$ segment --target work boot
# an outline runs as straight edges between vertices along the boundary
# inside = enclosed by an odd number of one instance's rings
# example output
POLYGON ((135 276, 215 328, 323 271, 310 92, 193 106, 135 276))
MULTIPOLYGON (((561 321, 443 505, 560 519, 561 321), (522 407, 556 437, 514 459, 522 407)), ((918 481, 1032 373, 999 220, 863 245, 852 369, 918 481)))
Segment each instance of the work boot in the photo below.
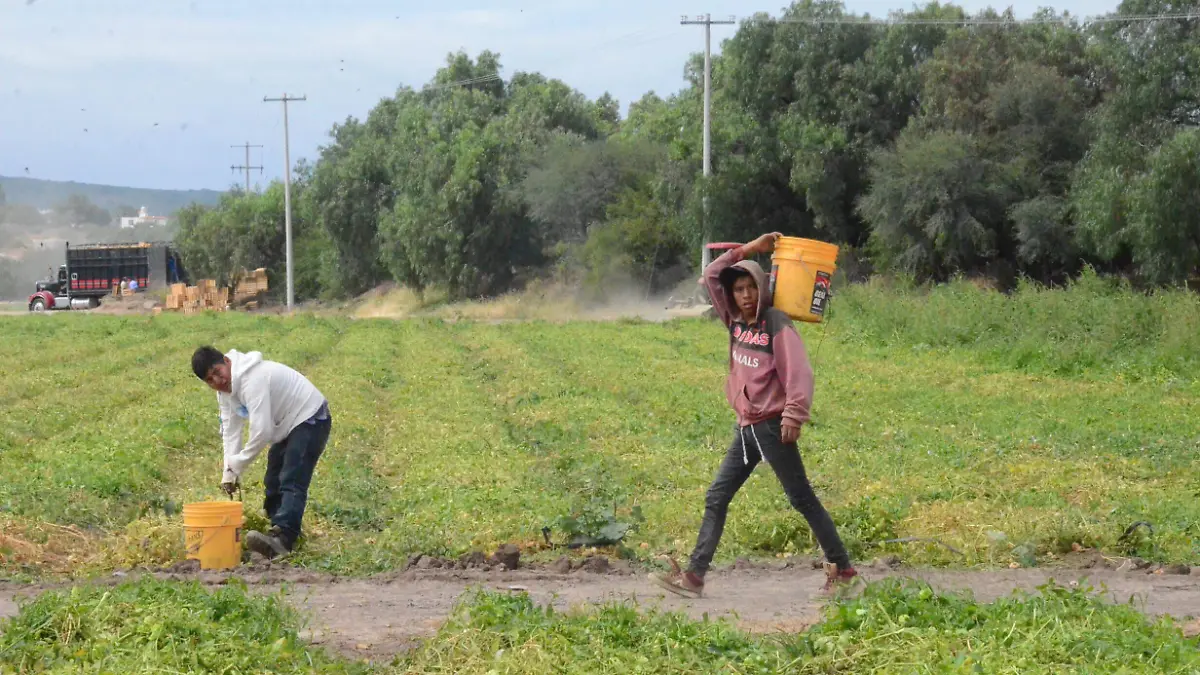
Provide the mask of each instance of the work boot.
POLYGON ((254 531, 248 532, 246 536, 246 544, 249 549, 260 554, 270 560, 289 553, 291 547, 287 544, 286 539, 278 527, 273 527, 265 534, 254 531))
POLYGON ((835 592, 839 589, 851 585, 858 576, 858 572, 852 567, 840 568, 834 563, 824 562, 824 568, 826 575, 826 580, 822 590, 822 594, 831 594, 835 592))
POLYGON ((650 575, 650 580, 661 587, 678 595, 686 597, 698 598, 702 596, 704 584, 703 578, 691 571, 683 572, 678 564, 672 557, 667 560, 671 566, 671 571, 666 573, 655 573, 650 575))

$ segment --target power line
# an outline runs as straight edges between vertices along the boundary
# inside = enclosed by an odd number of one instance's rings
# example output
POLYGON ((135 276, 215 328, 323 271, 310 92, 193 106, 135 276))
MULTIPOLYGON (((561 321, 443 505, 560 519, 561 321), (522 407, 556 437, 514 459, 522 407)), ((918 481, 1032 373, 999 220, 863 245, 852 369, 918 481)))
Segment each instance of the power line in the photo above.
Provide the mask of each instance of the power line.
POLYGON ((262 148, 262 145, 252 145, 247 142, 242 145, 230 145, 231 148, 245 147, 245 165, 234 165, 230 167, 232 171, 245 169, 246 193, 249 194, 250 190, 250 170, 257 169, 262 173, 263 168, 261 165, 257 166, 250 165, 250 153, 249 149, 252 147, 258 148, 262 148))
POLYGON ((264 97, 263 102, 282 102, 285 145, 285 167, 284 176, 285 210, 286 267, 286 282, 287 306, 289 311, 293 310, 294 302, 293 247, 290 200, 290 176, 291 170, 288 125, 288 103, 295 101, 307 101, 306 95, 298 97, 289 97, 285 92, 282 97, 272 98, 264 97))
POLYGON ((489 74, 452 82, 440 84, 427 84, 423 86, 422 91, 428 91, 459 86, 469 86, 477 84, 482 84, 497 81, 502 81, 502 77, 497 73, 491 73, 489 74))

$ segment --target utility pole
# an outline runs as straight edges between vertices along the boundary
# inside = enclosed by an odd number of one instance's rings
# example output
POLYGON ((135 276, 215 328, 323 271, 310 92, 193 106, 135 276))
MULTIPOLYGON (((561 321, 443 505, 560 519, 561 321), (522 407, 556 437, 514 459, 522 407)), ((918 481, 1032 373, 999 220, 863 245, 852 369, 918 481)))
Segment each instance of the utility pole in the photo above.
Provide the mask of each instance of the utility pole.
POLYGON ((288 125, 288 103, 292 101, 306 101, 306 95, 298 97, 289 97, 285 92, 282 97, 274 98, 264 97, 264 102, 282 102, 285 140, 285 166, 284 177, 285 199, 286 271, 287 305, 289 311, 293 310, 294 300, 293 243, 291 221, 290 196, 290 174, 291 170, 288 125))
MULTIPOLYGON (((711 174, 711 29, 712 25, 732 25, 736 23, 735 17, 731 16, 724 20, 713 20, 710 13, 690 19, 686 16, 681 17, 681 25, 705 25, 705 35, 704 85, 703 96, 703 174, 707 179, 711 174)), ((709 241, 708 206, 708 199, 707 194, 703 197, 704 217, 703 229, 704 233, 704 246, 702 252, 702 268, 706 267, 711 261, 711 256, 707 245, 709 241)))
POLYGON ((250 147, 262 148, 262 145, 252 145, 247 142, 242 145, 230 145, 231 148, 245 147, 245 164, 231 166, 231 171, 241 170, 245 170, 246 192, 248 195, 250 191, 250 170, 257 169, 262 173, 263 167, 250 165, 250 147))

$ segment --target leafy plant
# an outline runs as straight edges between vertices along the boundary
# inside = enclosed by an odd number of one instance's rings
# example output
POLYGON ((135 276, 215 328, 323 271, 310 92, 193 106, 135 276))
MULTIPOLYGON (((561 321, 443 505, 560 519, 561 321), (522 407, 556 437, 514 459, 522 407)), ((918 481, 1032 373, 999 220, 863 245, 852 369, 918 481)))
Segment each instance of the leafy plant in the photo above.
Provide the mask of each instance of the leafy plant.
POLYGON ((22 605, 16 617, 0 623, 0 671, 22 673, 75 671, 124 673, 197 672, 352 673, 365 672, 363 668, 331 658, 298 638, 299 616, 279 595, 251 595, 244 586, 234 582, 209 592, 199 582, 175 583, 147 579, 108 587, 76 587, 66 591, 51 590, 22 605))
POLYGON ((568 546, 572 548, 596 546, 609 546, 618 544, 631 532, 635 531, 646 521, 641 508, 636 504, 623 513, 618 508, 617 503, 593 498, 569 515, 560 516, 553 521, 553 528, 565 534, 568 538, 568 546))

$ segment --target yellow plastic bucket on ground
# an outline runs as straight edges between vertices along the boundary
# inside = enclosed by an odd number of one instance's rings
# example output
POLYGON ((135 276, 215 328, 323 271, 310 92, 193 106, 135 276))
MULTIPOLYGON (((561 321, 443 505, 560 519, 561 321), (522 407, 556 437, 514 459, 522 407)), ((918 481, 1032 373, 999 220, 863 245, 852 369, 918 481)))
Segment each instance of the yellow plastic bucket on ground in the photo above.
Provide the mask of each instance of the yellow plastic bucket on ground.
POLYGON ((791 237, 780 237, 776 242, 769 282, 773 306, 795 320, 813 323, 822 322, 827 306, 832 276, 836 270, 836 261, 839 246, 815 240, 791 237))
POLYGON ((184 531, 186 558, 198 560, 202 569, 232 569, 241 563, 243 510, 241 501, 187 503, 183 507, 184 531))

